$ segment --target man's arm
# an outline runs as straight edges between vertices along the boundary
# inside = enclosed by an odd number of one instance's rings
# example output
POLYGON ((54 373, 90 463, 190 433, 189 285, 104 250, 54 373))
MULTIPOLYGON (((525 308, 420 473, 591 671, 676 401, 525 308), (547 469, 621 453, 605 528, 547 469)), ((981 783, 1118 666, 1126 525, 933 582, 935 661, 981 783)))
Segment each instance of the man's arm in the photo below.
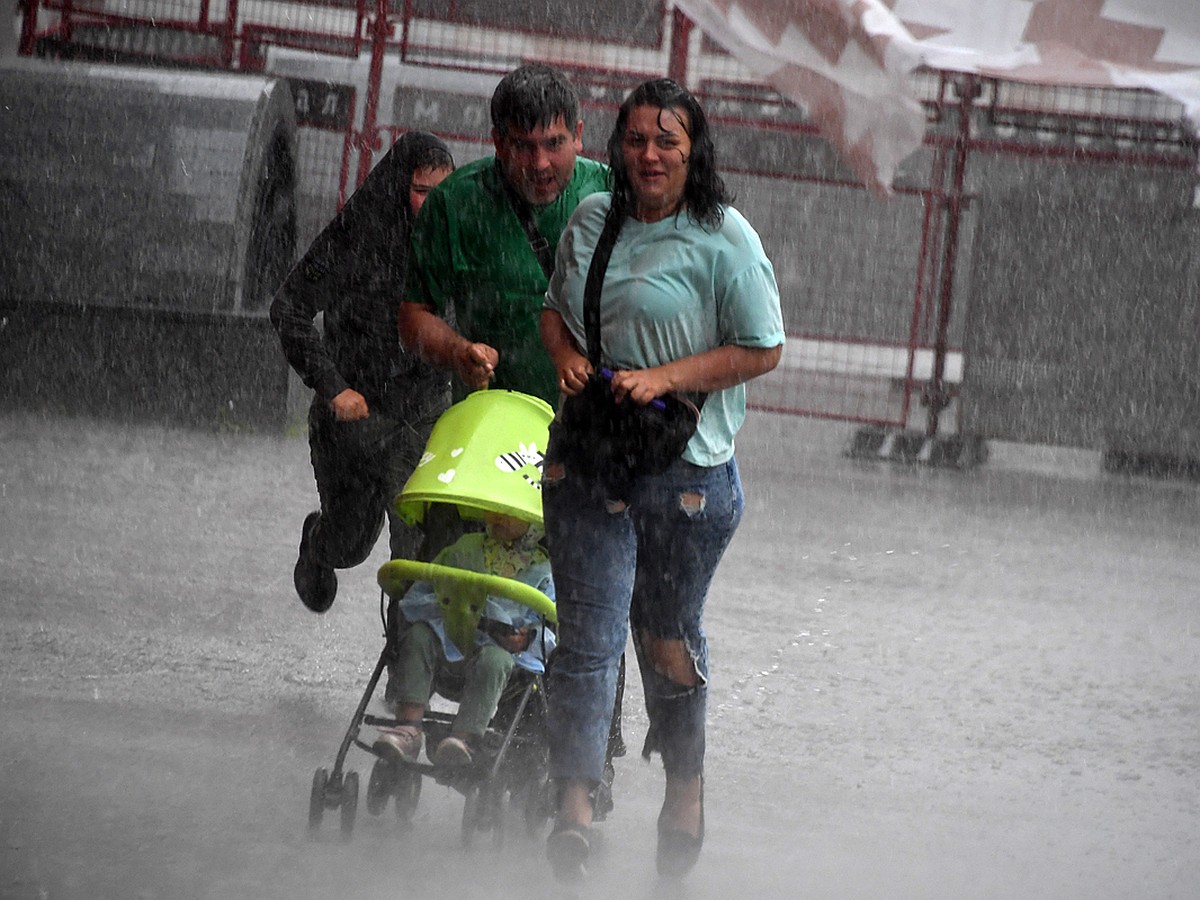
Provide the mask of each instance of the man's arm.
POLYGON ((307 258, 291 272, 273 299, 268 315, 278 334, 285 357, 307 386, 327 402, 339 421, 347 421, 365 418, 369 415, 368 403, 362 395, 347 384, 324 346, 314 320, 318 309, 322 308, 319 281, 311 270, 306 270, 303 265, 311 261, 307 258))
POLYGON ((438 306, 447 306, 454 287, 444 282, 446 273, 451 271, 450 215, 447 206, 446 187, 444 182, 430 193, 423 204, 410 237, 410 251, 404 295, 398 306, 397 322, 401 343, 429 364, 454 371, 471 390, 487 387, 500 357, 495 349, 485 344, 468 341, 438 314, 438 306))
POLYGON ((398 322, 400 337, 405 347, 415 352, 425 361, 436 366, 452 369, 471 390, 485 388, 492 378, 499 359, 498 351, 486 344, 470 342, 456 331, 430 308, 420 303, 405 301, 400 304, 398 322))
POLYGON ((315 324, 315 316, 324 306, 326 286, 321 283, 330 276, 327 260, 321 259, 323 247, 314 246, 299 264, 292 269, 274 297, 269 312, 269 318, 279 337, 284 356, 306 386, 312 388, 316 394, 330 404, 339 419, 363 418, 367 415, 367 401, 352 389, 338 371, 332 358, 325 348, 315 324))

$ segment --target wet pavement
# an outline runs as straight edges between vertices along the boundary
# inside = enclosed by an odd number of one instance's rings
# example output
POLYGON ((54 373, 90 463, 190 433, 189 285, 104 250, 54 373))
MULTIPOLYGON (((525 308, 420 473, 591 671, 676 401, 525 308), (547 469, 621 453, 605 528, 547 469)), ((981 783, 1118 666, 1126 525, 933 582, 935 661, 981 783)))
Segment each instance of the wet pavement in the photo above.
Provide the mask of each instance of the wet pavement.
MULTIPOLYGON (((851 427, 753 412, 738 442, 749 512, 719 572, 706 616, 713 657, 706 795, 708 836, 701 864, 681 888, 660 885, 652 872, 660 771, 635 756, 646 726, 631 679, 626 730, 633 753, 619 763, 615 809, 583 897, 1054 898, 1195 897, 1200 891, 1200 491, 1195 483, 1103 475, 1090 455, 996 444, 990 462, 972 473, 853 461, 842 455, 851 427)), ((309 787, 315 767, 328 766, 382 643, 374 571, 386 552, 343 576, 338 602, 324 617, 305 612, 289 584, 299 523, 315 499, 304 440, 2 413, 0 431, 0 898, 86 898, 557 897, 536 841, 513 822, 502 850, 458 848, 462 798, 428 782, 413 827, 360 810, 352 841, 340 841, 334 813, 314 841, 306 830, 309 787)), ((351 760, 365 781, 371 758, 353 750, 351 760)))

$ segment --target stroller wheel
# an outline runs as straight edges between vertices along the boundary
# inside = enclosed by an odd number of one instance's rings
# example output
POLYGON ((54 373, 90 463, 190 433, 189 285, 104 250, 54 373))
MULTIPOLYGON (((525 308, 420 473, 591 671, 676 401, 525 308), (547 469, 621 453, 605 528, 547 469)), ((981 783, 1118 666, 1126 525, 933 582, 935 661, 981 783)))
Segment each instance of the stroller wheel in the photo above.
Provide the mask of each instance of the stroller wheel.
POLYGON ((353 831, 357 810, 359 786, 359 778, 356 772, 351 771, 346 773, 343 778, 340 809, 340 818, 341 832, 343 839, 348 840, 353 831))
POLYGON ((365 797, 367 811, 372 815, 378 816, 383 812, 392 793, 394 785, 397 779, 393 764, 379 757, 373 765, 369 778, 365 797))
POLYGON ((462 846, 466 849, 471 849, 475 843, 475 832, 480 827, 479 818, 481 804, 479 787, 473 785, 466 788, 462 820, 461 834, 462 846))
POLYGON ((603 821, 614 808, 614 803, 612 789, 613 782, 615 778, 615 769, 610 759, 605 764, 600 782, 596 787, 593 798, 594 817, 595 821, 603 821))
POLYGON ((505 804, 505 789, 502 784, 494 783, 489 783, 481 790, 484 826, 491 828, 493 849, 498 850, 503 849, 505 836, 504 822, 505 804))
POLYGON ((328 782, 328 771, 324 768, 318 768, 314 773, 310 795, 309 816, 308 821, 310 833, 315 833, 321 825, 325 806, 325 795, 328 782))
POLYGON ((529 781, 525 792, 524 818, 527 834, 531 837, 538 837, 553 813, 553 789, 547 774, 543 773, 529 781))
POLYGON ((492 830, 492 846, 497 849, 501 848, 504 842, 503 825, 503 786, 489 782, 481 786, 473 785, 466 788, 462 825, 462 847, 469 849, 475 846, 477 832, 492 830))
POLYGON ((418 771, 402 768, 394 774, 394 788, 397 816, 404 823, 410 823, 417 808, 420 796, 422 784, 422 777, 418 771))

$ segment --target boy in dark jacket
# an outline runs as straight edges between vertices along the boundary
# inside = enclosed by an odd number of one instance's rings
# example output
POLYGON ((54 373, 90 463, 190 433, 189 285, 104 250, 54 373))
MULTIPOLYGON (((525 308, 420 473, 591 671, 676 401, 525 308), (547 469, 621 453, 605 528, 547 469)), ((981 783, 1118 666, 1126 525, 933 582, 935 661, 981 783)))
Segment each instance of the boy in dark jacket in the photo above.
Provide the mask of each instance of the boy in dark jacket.
POLYGON ((336 569, 357 566, 369 556, 388 517, 392 558, 422 554, 422 533, 395 517, 391 504, 418 462, 434 422, 449 404, 449 378, 401 348, 397 330, 397 307, 403 295, 412 226, 426 194, 454 169, 452 156, 443 141, 422 132, 408 132, 396 142, 286 278, 273 301, 269 314, 289 363, 314 394, 309 414, 309 439, 312 465, 322 508, 305 517, 293 580, 299 597, 310 611, 324 612, 333 604, 337 588, 336 569), (323 312, 323 329, 318 331, 315 316, 323 312))

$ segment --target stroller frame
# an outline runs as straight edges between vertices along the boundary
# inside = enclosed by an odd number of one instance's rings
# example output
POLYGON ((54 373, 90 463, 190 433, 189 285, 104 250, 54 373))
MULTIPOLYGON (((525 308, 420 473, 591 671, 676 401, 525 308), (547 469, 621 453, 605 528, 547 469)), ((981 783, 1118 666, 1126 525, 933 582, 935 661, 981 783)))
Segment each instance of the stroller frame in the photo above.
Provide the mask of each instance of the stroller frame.
MULTIPOLYGON (((422 781, 426 776, 464 795, 461 836, 464 847, 474 846, 480 832, 491 832, 493 846, 502 846, 504 839, 504 797, 507 792, 522 807, 526 833, 536 835, 552 815, 554 807, 547 769, 547 751, 544 735, 531 726, 539 721, 544 725, 547 706, 543 675, 521 671, 518 690, 507 690, 482 742, 485 750, 469 766, 448 770, 423 762, 393 761, 360 738, 362 726, 389 727, 399 724, 397 718, 367 713, 384 671, 398 658, 399 601, 381 592, 380 611, 386 641, 339 746, 332 768, 319 767, 314 773, 309 804, 309 834, 319 831, 326 810, 339 810, 341 838, 349 841, 356 823, 360 785, 357 771, 345 768, 350 749, 354 746, 375 758, 364 799, 369 813, 380 816, 392 798, 402 824, 410 823, 419 802, 422 781)), ((437 710, 426 710, 422 724, 430 739, 439 739, 448 734, 455 715, 437 710)))

